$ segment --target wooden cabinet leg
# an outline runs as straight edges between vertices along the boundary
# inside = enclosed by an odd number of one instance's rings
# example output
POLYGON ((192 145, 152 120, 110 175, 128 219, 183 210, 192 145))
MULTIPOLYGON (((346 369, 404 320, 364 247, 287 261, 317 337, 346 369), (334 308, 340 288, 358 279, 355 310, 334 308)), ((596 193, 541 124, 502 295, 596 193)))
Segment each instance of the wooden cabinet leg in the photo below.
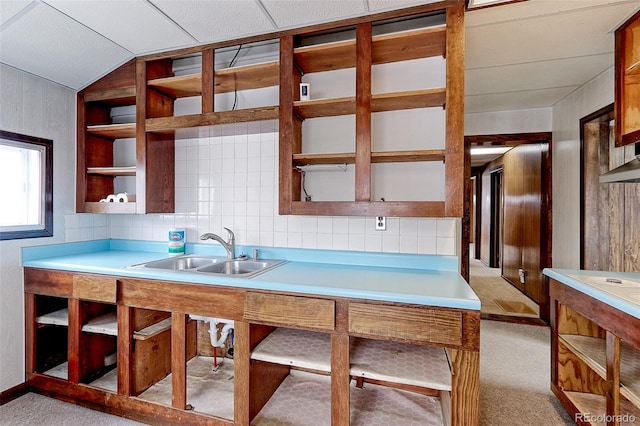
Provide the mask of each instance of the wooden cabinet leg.
POLYGON ((30 375, 36 371, 36 322, 35 295, 27 293, 25 296, 25 344, 26 342, 25 363, 27 379, 29 379, 30 375))
POLYGON ((248 323, 240 321, 235 321, 234 324, 234 425, 248 426, 250 422, 250 328, 248 323))
POLYGON ((479 352, 475 351, 450 350, 451 360, 452 387, 451 394, 451 425, 479 425, 479 352))
POLYGON ((331 420, 332 426, 336 426, 349 425, 350 417, 350 375, 349 336, 345 333, 334 333, 331 337, 331 420))
POLYGON ((118 393, 121 395, 131 396, 132 392, 131 378, 132 368, 131 362, 132 356, 132 337, 133 333, 131 321, 131 316, 132 310, 129 306, 117 305, 117 322, 118 332, 117 351, 118 385, 118 393))
POLYGON ((175 408, 186 409, 187 400, 186 387, 186 314, 178 313, 172 313, 171 344, 171 353, 172 357, 171 361, 172 371, 172 406, 175 408))
POLYGON ((619 425, 618 417, 620 414, 620 338, 608 331, 606 333, 606 378, 607 382, 606 397, 606 412, 608 416, 607 425, 619 425))
POLYGON ((82 369, 81 342, 82 338, 81 333, 83 318, 81 310, 81 302, 77 299, 68 299, 68 380, 73 383, 79 383, 82 376, 82 369))

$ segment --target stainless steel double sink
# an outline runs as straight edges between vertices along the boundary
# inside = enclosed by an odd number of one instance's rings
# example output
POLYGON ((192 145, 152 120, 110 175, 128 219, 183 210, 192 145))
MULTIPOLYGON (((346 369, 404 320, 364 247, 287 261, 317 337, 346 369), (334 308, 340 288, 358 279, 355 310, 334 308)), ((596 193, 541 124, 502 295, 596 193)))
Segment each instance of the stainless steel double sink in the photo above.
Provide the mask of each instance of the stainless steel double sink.
POLYGON ((228 259, 227 257, 209 256, 190 254, 156 260, 128 266, 128 268, 142 269, 143 268, 149 269, 179 271, 243 278, 249 278, 276 267, 285 262, 282 260, 273 260, 269 259, 259 260, 240 258, 242 259, 228 259))

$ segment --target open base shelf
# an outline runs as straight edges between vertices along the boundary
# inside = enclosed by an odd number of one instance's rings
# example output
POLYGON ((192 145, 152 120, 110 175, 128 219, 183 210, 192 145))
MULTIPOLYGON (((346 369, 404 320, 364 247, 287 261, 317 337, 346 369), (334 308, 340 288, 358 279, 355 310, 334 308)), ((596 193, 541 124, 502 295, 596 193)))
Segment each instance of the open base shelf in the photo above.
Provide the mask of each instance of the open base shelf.
MULTIPOLYGON (((435 425, 442 426, 445 422, 440 398, 426 396, 410 392, 367 383, 362 389, 352 384, 350 391, 350 425, 377 425, 406 424, 435 425)), ((270 425, 274 424, 291 425, 301 425, 310 424, 311 418, 313 426, 331 425, 331 380, 329 376, 294 370, 284 381, 265 406, 252 421, 251 425, 270 425)))
MULTIPOLYGON (((444 348, 413 345, 390 341, 350 338, 350 375, 360 378, 385 382, 438 390, 451 390, 451 372, 444 348)), ((263 340, 252 352, 251 358, 257 360, 295 367, 327 374, 331 373, 330 344, 330 334, 283 328, 278 328, 263 340)))

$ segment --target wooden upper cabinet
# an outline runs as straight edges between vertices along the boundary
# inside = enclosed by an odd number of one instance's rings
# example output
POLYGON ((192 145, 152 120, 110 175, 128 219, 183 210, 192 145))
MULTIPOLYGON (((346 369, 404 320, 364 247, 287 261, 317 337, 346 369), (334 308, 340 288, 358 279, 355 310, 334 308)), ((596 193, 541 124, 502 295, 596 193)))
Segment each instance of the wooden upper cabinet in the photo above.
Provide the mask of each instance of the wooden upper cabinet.
POLYGON ((432 3, 420 13, 411 12, 394 16, 393 23, 385 15, 323 30, 282 36, 280 40, 280 134, 279 214, 429 217, 462 217, 466 162, 463 133, 464 101, 464 2, 432 3), (311 99, 300 100, 299 83, 311 84, 311 99), (405 128, 415 128, 414 132, 397 131, 405 128))
POLYGON ((615 31, 615 98, 616 146, 626 145, 640 141, 640 10, 619 28, 615 31))

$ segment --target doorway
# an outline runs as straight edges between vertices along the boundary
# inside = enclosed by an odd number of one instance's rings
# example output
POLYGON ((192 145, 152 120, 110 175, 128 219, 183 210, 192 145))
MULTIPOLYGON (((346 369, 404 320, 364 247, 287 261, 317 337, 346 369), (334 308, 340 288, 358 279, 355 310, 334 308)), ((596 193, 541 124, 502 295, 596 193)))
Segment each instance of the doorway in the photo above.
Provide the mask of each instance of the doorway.
POLYGON ((473 180, 471 184, 476 186, 469 194, 475 194, 475 206, 473 214, 475 233, 471 253, 475 254, 470 260, 470 284, 481 300, 483 306, 481 314, 483 318, 542 325, 549 320, 549 298, 548 289, 541 270, 550 265, 551 233, 551 157, 550 152, 551 132, 530 134, 467 136, 470 148, 480 145, 501 146, 508 151, 481 164, 475 163, 473 153, 471 159, 473 180))

